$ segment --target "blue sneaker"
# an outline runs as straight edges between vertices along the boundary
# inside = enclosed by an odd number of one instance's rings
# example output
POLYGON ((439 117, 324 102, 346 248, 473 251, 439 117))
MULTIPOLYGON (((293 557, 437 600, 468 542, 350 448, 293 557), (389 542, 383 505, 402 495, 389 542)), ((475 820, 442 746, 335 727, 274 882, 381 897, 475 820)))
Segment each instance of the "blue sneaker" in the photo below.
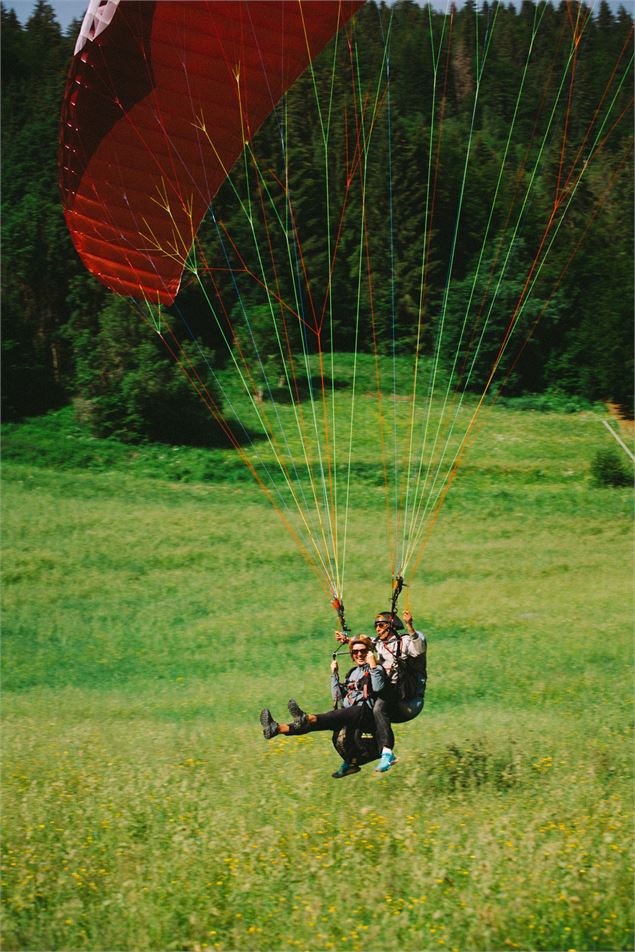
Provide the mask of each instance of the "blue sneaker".
POLYGON ((396 756, 391 752, 382 753, 378 766, 375 768, 375 772, 385 772, 389 770, 397 761, 396 756))
POLYGON ((358 772, 362 769, 358 765, 350 764, 345 761, 343 761, 338 769, 332 774, 332 778, 339 779, 358 772))

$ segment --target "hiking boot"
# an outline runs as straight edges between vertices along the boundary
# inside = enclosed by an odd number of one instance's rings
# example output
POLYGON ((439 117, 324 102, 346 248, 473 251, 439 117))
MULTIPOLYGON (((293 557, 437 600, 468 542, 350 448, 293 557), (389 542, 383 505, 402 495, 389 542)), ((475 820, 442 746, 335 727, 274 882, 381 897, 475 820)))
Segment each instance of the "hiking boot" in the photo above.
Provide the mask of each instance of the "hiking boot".
POLYGON ((260 721, 265 739, 272 739, 278 733, 278 723, 273 718, 270 711, 267 709, 262 709, 260 716, 260 721))
POLYGON ((288 702, 288 709, 293 718, 293 725, 296 730, 302 730, 308 727, 309 724, 308 715, 300 708, 295 699, 290 699, 288 702))
POLYGON ((385 772, 391 768, 397 761, 396 757, 393 752, 388 752, 382 753, 378 766, 375 768, 375 772, 385 772))
POLYGON ((333 778, 338 779, 359 772, 361 768, 354 764, 350 764, 345 761, 343 761, 340 766, 332 775, 333 778))

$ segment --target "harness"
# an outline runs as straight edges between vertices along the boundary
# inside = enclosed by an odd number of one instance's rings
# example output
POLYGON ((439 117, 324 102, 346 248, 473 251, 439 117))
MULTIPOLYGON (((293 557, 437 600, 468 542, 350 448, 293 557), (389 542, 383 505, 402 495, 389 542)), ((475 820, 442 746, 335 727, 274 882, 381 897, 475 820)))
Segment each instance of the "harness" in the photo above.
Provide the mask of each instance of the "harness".
POLYGON ((361 689, 363 697, 363 703, 367 705, 368 701, 371 681, 370 671, 365 672, 360 678, 354 681, 349 681, 349 676, 355 668, 351 668, 345 678, 344 684, 349 687, 348 688, 346 696, 350 698, 361 689))
MULTIPOLYGON (((361 690, 363 697, 362 703, 368 706, 369 700, 371 681, 370 671, 365 672, 360 678, 353 681, 349 681, 350 674, 359 666, 355 666, 348 671, 344 678, 343 685, 345 692, 345 697, 352 701, 353 695, 361 690)), ((336 698, 333 702, 333 709, 339 707, 344 698, 336 698)))
MULTIPOLYGON (((425 651, 420 655, 412 657, 403 655, 401 637, 397 637, 395 652, 386 642, 382 643, 383 647, 393 658, 397 674, 394 684, 401 698, 405 700, 418 696, 421 689, 421 680, 425 683, 427 675, 427 668, 425 651)), ((376 643, 382 639, 376 639, 376 643)))
MULTIPOLYGON (((360 678, 353 681, 349 680, 350 675, 358 666, 356 665, 347 672, 342 683, 345 690, 345 698, 349 698, 352 702, 353 695, 361 690, 363 697, 363 701, 354 703, 360 703, 369 706, 369 700, 371 688, 371 679, 370 670, 366 671, 360 678)), ((343 701, 344 698, 334 698, 333 703, 333 709, 337 709, 343 701)))

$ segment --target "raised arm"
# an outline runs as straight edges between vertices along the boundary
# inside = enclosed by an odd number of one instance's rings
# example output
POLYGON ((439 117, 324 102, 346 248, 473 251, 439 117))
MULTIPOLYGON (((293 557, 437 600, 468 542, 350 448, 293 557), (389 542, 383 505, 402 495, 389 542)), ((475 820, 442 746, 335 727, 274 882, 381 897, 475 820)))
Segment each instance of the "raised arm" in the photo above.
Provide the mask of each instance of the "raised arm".
POLYGON ((412 614, 406 609, 402 616, 407 632, 410 637, 411 641, 408 647, 407 653, 413 657, 423 654, 426 648, 426 644, 425 637, 422 632, 418 631, 414 627, 412 614))
POLYGON ((367 653, 366 660, 370 667, 371 687, 374 693, 379 693, 385 686, 387 678, 385 670, 383 666, 379 664, 375 654, 372 650, 367 653))

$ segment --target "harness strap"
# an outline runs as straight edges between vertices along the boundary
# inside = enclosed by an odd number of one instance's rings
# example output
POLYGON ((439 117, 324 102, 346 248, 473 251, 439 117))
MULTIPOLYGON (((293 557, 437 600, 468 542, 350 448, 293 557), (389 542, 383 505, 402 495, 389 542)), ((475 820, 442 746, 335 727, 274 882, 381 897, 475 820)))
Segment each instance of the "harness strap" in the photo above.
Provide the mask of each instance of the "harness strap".
POLYGON ((349 685, 347 692, 347 696, 351 696, 356 691, 360 690, 359 684, 363 681, 362 691, 363 699, 363 703, 368 704, 369 697, 370 673, 368 670, 362 677, 353 682, 348 682, 348 676, 356 669, 352 668, 348 673, 344 681, 345 686, 349 685))
POLYGON ((394 579, 393 591, 392 594, 391 613, 392 615, 396 615, 397 602, 402 590, 404 585, 404 578, 400 575, 394 579))

